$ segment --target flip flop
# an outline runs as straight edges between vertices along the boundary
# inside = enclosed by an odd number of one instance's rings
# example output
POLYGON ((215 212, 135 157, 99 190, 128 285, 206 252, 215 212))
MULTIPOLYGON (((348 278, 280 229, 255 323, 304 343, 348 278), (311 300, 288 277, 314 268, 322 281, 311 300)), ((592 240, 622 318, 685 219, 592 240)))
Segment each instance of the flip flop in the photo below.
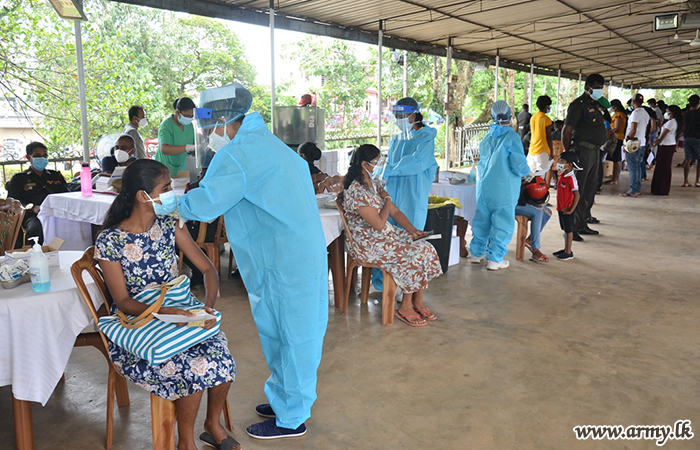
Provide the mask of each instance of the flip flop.
POLYGON ((685 183, 680 187, 691 187, 691 185, 687 183, 685 183))
POLYGON ((628 192, 624 192, 626 193, 620 193, 619 195, 622 197, 638 197, 642 194, 632 194, 628 192))
POLYGON ((548 257, 546 255, 542 254, 541 254, 537 257, 534 256, 534 255, 529 259, 534 262, 548 263, 549 261, 548 257))
POLYGON ((216 440, 210 433, 204 432, 199 436, 199 440, 204 444, 212 447, 217 450, 232 450, 240 446, 240 445, 234 438, 229 435, 218 444, 217 445, 216 440))
POLYGON ((427 323, 423 318, 422 322, 413 323, 408 320, 411 319, 420 319, 422 318, 418 315, 403 315, 400 313, 398 309, 396 309, 395 312, 395 316, 400 320, 410 326, 417 327, 419 327, 427 325, 427 323))
POLYGON ((437 316, 434 314, 432 314, 428 308, 424 309, 418 309, 414 307, 414 311, 418 313, 421 318, 428 321, 433 321, 437 320, 437 316))
POLYGON ((524 245, 528 250, 528 251, 532 252, 532 250, 531 243, 528 243, 527 240, 524 244, 524 245))

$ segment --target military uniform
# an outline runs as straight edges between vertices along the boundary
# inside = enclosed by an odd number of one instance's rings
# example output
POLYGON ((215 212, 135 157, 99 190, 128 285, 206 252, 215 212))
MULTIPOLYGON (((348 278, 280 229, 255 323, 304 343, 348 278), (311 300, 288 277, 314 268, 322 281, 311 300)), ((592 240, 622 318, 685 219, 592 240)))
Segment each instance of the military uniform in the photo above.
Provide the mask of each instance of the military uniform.
MULTIPOLYGON (((18 200, 25 206, 31 203, 35 206, 40 205, 48 195, 55 193, 68 192, 66 182, 63 176, 60 172, 46 169, 39 175, 30 167, 30 168, 13 176, 9 184, 8 196, 18 200)), ((39 237, 39 243, 43 245, 43 230, 40 222, 35 213, 29 210, 25 214, 22 225, 26 233, 26 238, 37 236, 39 237)), ((22 243, 18 238, 17 247, 21 247, 22 243)))
POLYGON ((598 176, 600 153, 601 146, 606 142, 607 136, 604 121, 604 117, 598 109, 598 104, 589 94, 585 93, 576 99, 568 107, 565 125, 573 127, 572 141, 569 150, 575 152, 579 157, 579 166, 583 169, 575 172, 580 192, 580 200, 575 212, 575 232, 579 232, 587 228, 587 222, 596 192, 598 176))

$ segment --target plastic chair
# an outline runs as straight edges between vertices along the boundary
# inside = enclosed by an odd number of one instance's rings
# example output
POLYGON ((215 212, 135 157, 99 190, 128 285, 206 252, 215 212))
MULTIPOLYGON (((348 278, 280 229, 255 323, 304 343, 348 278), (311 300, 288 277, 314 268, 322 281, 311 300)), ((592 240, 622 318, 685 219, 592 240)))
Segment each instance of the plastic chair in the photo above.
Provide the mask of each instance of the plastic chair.
POLYGON ((318 194, 323 192, 323 188, 319 186, 321 182, 328 178, 328 174, 322 172, 315 174, 311 175, 311 177, 314 187, 315 193, 318 194))
POLYGON ((346 280, 343 295, 342 315, 346 315, 349 298, 349 292, 358 267, 363 267, 362 275, 361 290, 360 296, 362 304, 366 304, 368 301, 369 290, 371 281, 371 270, 363 270, 368 269, 376 268, 382 271, 383 277, 382 306, 382 325, 391 325, 394 321, 395 296, 397 287, 392 276, 378 265, 362 261, 355 258, 352 254, 354 243, 348 227, 343 206, 343 194, 341 193, 336 200, 337 206, 344 225, 348 246, 346 280))
POLYGON ((25 211, 20 201, 12 198, 0 199, 0 256, 4 255, 6 251, 10 251, 14 249, 15 243, 20 231, 25 211))
MULTIPOLYGON (((106 315, 112 303, 112 299, 106 286, 102 272, 94 258, 95 247, 91 246, 85 252, 82 257, 71 266, 71 273, 83 299, 96 325, 102 315, 106 315), (88 272, 96 284, 104 302, 100 309, 96 310, 89 292, 83 278, 83 271, 88 272)), ((175 450, 175 443, 176 408, 174 402, 162 398, 154 394, 150 394, 153 446, 153 450, 175 450)), ((116 392, 118 406, 124 406, 129 404, 125 378, 118 373, 107 353, 108 341, 105 335, 100 330, 90 334, 93 341, 101 342, 100 349, 106 357, 109 363, 107 413, 107 433, 105 449, 109 450, 112 446, 113 440, 113 426, 114 398, 116 392), (120 402, 120 395, 124 396, 126 403, 120 402)), ((228 399, 224 405, 224 414, 225 426, 229 431, 233 431, 228 399)))
POLYGON ((518 227, 517 227, 516 250, 516 260, 524 260, 525 241, 527 237, 528 231, 528 225, 530 218, 526 216, 522 215, 516 215, 515 217, 518 227))
MULTIPOLYGON (((213 242, 207 242, 206 239, 207 223, 202 222, 198 222, 198 235, 195 241, 198 246, 205 252, 214 265, 220 278, 220 257, 219 246, 224 243, 228 242, 226 234, 223 215, 217 219, 217 227, 213 242)), ((184 260, 182 250, 179 251, 179 273, 182 273, 182 268, 184 260)), ((231 273, 232 259, 233 258, 229 257, 229 263, 228 272, 231 273)))
POLYGON ((343 191, 343 181, 344 177, 340 175, 329 177, 319 183, 318 188, 318 193, 322 193, 326 191, 333 193, 337 193, 343 191))

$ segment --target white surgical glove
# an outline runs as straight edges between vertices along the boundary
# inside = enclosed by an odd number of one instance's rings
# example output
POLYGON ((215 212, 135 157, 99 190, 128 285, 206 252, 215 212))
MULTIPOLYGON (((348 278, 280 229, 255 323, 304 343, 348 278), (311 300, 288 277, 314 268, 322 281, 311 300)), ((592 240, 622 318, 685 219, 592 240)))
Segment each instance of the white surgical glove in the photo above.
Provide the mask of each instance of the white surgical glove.
POLYGON ((186 150, 189 154, 189 152, 194 152, 196 147, 195 146, 194 144, 187 144, 186 146, 186 150))

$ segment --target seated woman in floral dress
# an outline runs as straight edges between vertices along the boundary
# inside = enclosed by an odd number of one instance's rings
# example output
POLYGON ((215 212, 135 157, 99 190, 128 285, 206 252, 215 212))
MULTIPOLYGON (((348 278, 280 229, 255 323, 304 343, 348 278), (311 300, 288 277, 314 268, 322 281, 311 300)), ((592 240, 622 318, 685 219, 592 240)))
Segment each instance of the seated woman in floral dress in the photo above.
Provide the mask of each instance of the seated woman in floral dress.
MULTIPOLYGON (((178 276, 176 244, 204 275, 206 293, 205 310, 212 311, 218 290, 218 275, 213 265, 194 242, 187 229, 178 227, 176 219, 166 215, 175 209, 177 201, 172 188, 168 167, 154 160, 136 160, 125 169, 122 180, 122 189, 108 211, 102 231, 97 237, 95 255, 103 271, 107 285, 114 301, 112 314, 118 309, 127 314, 139 315, 148 307, 133 298, 144 289, 170 281, 178 276)), ((110 342, 108 352, 117 369, 123 376, 152 393, 175 402, 179 435, 178 450, 196 450, 194 439, 194 423, 204 389, 208 389, 207 415, 200 440, 218 449, 240 449, 240 445, 228 434, 219 421, 230 385, 236 375, 236 365, 229 351, 225 334, 220 333, 188 349, 157 366, 151 366, 144 360, 110 342)), ((161 308, 160 313, 190 315, 193 313, 175 308, 161 308)), ((205 321, 205 328, 214 327, 216 320, 205 321)))
POLYGON ((423 231, 417 230, 406 217, 392 202, 391 198, 384 189, 380 181, 372 179, 370 175, 379 162, 380 150, 373 145, 366 144, 359 147, 354 151, 348 171, 344 181, 343 204, 350 234, 355 244, 351 250, 357 258, 365 262, 377 264, 389 273, 403 293, 403 300, 401 305, 395 312, 396 317, 410 326, 422 326, 438 318, 423 304, 423 292, 428 286, 429 281, 442 274, 439 258, 433 246, 428 242, 414 240, 427 234, 423 231), (387 222, 389 217, 393 218, 402 229, 387 222))

